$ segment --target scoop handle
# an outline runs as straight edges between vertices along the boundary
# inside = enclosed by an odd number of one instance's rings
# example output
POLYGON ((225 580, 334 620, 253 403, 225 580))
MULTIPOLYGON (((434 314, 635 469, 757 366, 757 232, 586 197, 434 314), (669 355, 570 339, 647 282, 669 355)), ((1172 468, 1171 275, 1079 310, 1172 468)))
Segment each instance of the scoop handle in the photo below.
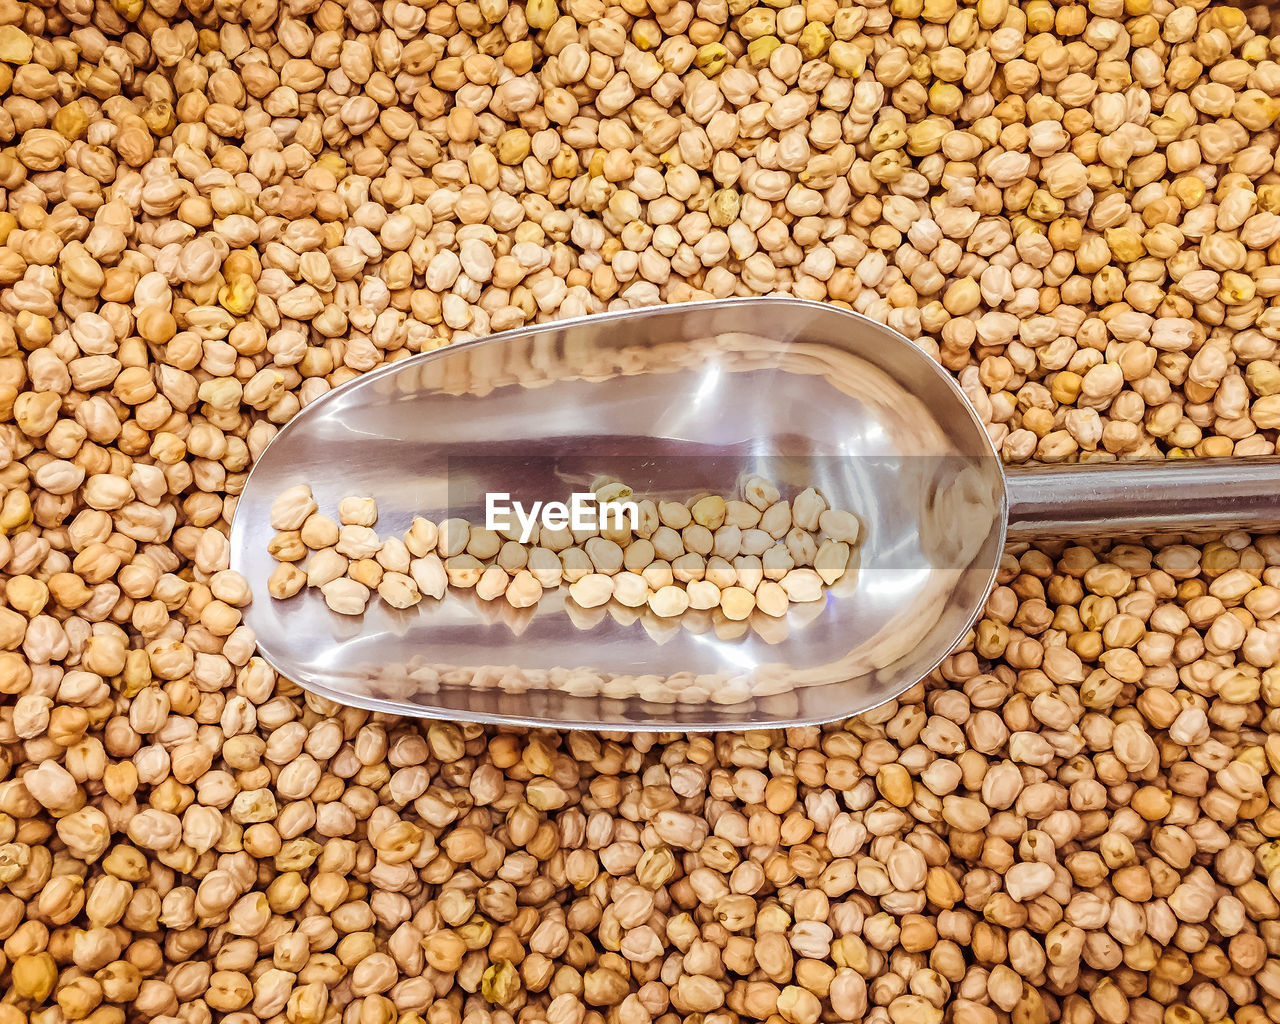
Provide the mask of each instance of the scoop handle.
POLYGON ((1010 540, 1127 536, 1166 533, 1226 532, 1237 528, 1261 533, 1280 530, 1280 457, 1241 457, 1074 464, 1069 466, 1038 465, 1006 467, 1010 540))

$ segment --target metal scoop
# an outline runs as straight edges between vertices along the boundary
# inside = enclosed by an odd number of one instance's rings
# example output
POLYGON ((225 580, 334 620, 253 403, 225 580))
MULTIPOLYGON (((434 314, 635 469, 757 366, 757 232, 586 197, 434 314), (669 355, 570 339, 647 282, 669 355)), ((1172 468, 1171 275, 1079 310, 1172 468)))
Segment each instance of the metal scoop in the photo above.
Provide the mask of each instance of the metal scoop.
POLYGON ((237 505, 231 532, 232 566, 247 577, 256 597, 245 613, 265 659, 284 676, 335 702, 404 715, 575 728, 696 729, 771 727, 836 720, 874 708, 926 676, 963 640, 984 606, 1006 540, 1280 527, 1280 459, 1238 459, 1003 469, 981 421, 950 375, 910 341, 885 327, 834 306, 775 296, 632 310, 528 327, 413 356, 365 375, 316 401, 284 427, 256 462, 237 505), (401 612, 374 598, 362 618, 335 615, 313 589, 281 602, 267 597, 269 509, 284 488, 307 482, 328 515, 350 494, 376 498, 380 537, 402 536, 414 516, 484 520, 486 493, 503 492, 522 502, 562 500, 601 476, 625 481, 639 497, 682 500, 702 492, 728 496, 749 475, 764 475, 789 495, 811 485, 862 520, 862 538, 849 571, 818 602, 792 606, 785 618, 731 622, 715 612, 691 612, 669 621, 614 604, 584 611, 558 588, 524 611, 459 589, 401 612))

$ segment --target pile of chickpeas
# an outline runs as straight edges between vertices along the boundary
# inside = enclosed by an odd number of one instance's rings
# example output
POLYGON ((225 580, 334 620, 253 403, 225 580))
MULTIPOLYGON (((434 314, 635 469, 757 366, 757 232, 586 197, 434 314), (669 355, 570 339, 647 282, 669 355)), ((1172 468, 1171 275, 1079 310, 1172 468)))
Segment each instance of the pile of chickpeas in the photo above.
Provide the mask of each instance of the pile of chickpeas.
POLYGON ((831 507, 824 496, 811 486, 784 500, 773 483, 755 476, 744 482, 742 499, 700 494, 685 501, 633 500, 634 517, 626 509, 608 510, 611 491, 630 496, 632 489, 616 481, 602 485, 588 506, 593 525, 573 528, 566 508, 565 525, 551 528, 508 515, 500 530, 454 517, 437 523, 417 515, 403 538, 377 534, 378 507, 374 498, 350 496, 338 502, 336 521, 321 511, 307 483, 287 488, 274 498, 269 519, 275 532, 266 550, 278 563, 268 579, 268 594, 279 601, 298 595, 304 588, 318 589, 330 611, 347 616, 363 615, 374 592, 390 608, 402 610, 443 598, 449 587, 473 592, 481 602, 504 600, 511 609, 528 609, 563 583, 572 604, 582 610, 609 606, 629 619, 641 608, 659 619, 677 618, 688 611, 713 613, 720 625, 747 620, 756 612, 774 619, 787 615, 790 604, 822 601, 826 588, 844 577, 862 527, 856 514, 831 507))
POLYGON ((1009 547, 981 622, 928 681, 874 712, 829 726, 709 735, 535 731, 406 720, 335 706, 272 672, 242 619, 249 588, 228 563, 228 526, 250 466, 283 424, 329 390, 391 360, 531 321, 701 298, 782 293, 848 306, 900 331, 957 376, 1007 463, 1276 454, 1280 417, 1280 42, 1265 10, 1166 0, 447 0, 0 0, 0 1004, 0 1024, 941 1024, 1261 1024, 1280 1015, 1280 536, 1235 533, 1009 547))

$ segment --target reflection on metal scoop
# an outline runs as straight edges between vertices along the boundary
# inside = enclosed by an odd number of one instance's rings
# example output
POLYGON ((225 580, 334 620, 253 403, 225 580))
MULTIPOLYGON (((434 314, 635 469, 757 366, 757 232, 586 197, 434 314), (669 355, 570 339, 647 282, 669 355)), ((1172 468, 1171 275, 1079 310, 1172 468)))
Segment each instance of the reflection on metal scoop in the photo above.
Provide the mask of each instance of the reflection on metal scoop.
POLYGON ((331 700, 396 714, 566 727, 692 730, 781 726, 835 720, 874 708, 928 674, 962 641, 982 610, 1006 539, 1280 527, 1280 459, 1094 465, 1004 471, 980 420, 948 373, 897 332, 836 307, 776 296, 632 310, 530 327, 411 357, 363 376, 316 401, 290 422, 257 460, 238 503, 231 533, 232 562, 259 595, 245 613, 264 658, 286 677, 331 700), (375 600, 360 619, 334 615, 315 590, 281 602, 267 597, 270 504, 287 486, 309 483, 324 512, 355 493, 377 498, 381 536, 403 535, 413 517, 483 519, 486 492, 507 492, 516 500, 564 500, 574 483, 603 476, 624 480, 642 497, 682 500, 696 493, 730 494, 744 476, 759 474, 792 493, 811 485, 861 518, 864 529, 855 567, 817 603, 792 607, 785 619, 732 623, 706 611, 667 621, 614 605, 583 611, 556 589, 528 610, 458 591, 401 612, 375 600))

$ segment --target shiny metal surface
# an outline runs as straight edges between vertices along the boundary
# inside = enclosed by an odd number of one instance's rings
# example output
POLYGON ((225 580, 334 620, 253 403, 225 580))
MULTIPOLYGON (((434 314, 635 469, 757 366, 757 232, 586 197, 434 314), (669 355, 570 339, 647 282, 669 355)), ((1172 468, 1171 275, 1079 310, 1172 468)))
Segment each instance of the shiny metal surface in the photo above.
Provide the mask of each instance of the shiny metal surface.
POLYGON ((1058 467, 1044 466, 1006 468, 1009 505, 1008 539, 1029 540, 1036 538, 1123 537, 1163 533, 1225 532, 1236 529, 1259 531, 1280 530, 1280 460, 1273 458, 1227 458, 1195 460, 1138 461, 1058 467))
POLYGON ((1004 507, 1002 473, 983 429, 953 381, 920 350, 883 326, 837 308, 780 297, 659 307, 528 328, 427 353, 368 374, 312 404, 283 429, 253 467, 233 519, 232 564, 247 576, 257 597, 245 614, 269 663, 299 684, 338 701, 404 714, 575 726, 698 729, 832 720, 874 707, 934 668, 969 627, 991 584, 1003 541, 1004 507), (406 530, 413 515, 482 517, 482 494, 496 488, 518 499, 559 499, 596 474, 619 476, 645 496, 682 498, 697 491, 731 492, 742 475, 760 472, 792 492, 813 484, 864 520, 857 572, 834 588, 823 603, 792 608, 782 633, 767 621, 737 638, 694 616, 676 626, 564 609, 562 589, 522 614, 463 592, 398 613, 375 600, 362 620, 333 615, 314 590, 280 603, 266 597, 270 503, 285 487, 309 482, 323 509, 354 493, 377 497, 383 537, 406 530), (551 688, 511 694, 498 683, 555 668, 590 670, 604 677, 699 674, 724 683, 725 692, 691 705, 575 696, 551 688), (447 666, 485 669, 468 686, 417 685, 447 666))
POLYGON ((928 673, 962 640, 984 606, 1006 538, 1063 537, 1244 527, 1280 529, 1280 459, 1018 468, 1006 478, 981 423, 949 374, 896 332, 848 311, 784 296, 649 308, 530 327, 415 356, 355 380, 311 405, 287 425, 256 462, 236 508, 231 535, 232 565, 247 576, 257 598, 245 612, 263 655, 281 674, 335 701, 398 714, 576 728, 703 729, 783 726, 841 719, 888 701, 928 673), (865 528, 856 568, 818 603, 793 607, 782 625, 757 615, 744 634, 692 612, 677 622, 648 620, 615 606, 583 612, 556 591, 521 613, 463 590, 400 613, 375 600, 360 620, 334 615, 313 590, 281 603, 266 597, 270 502, 285 487, 309 482, 323 510, 354 493, 378 499, 380 535, 401 534, 414 516, 482 518, 485 491, 508 491, 515 500, 562 500, 600 475, 625 479, 642 496, 682 499, 697 492, 730 493, 743 475, 767 475, 791 494, 811 484, 862 519, 865 528))

